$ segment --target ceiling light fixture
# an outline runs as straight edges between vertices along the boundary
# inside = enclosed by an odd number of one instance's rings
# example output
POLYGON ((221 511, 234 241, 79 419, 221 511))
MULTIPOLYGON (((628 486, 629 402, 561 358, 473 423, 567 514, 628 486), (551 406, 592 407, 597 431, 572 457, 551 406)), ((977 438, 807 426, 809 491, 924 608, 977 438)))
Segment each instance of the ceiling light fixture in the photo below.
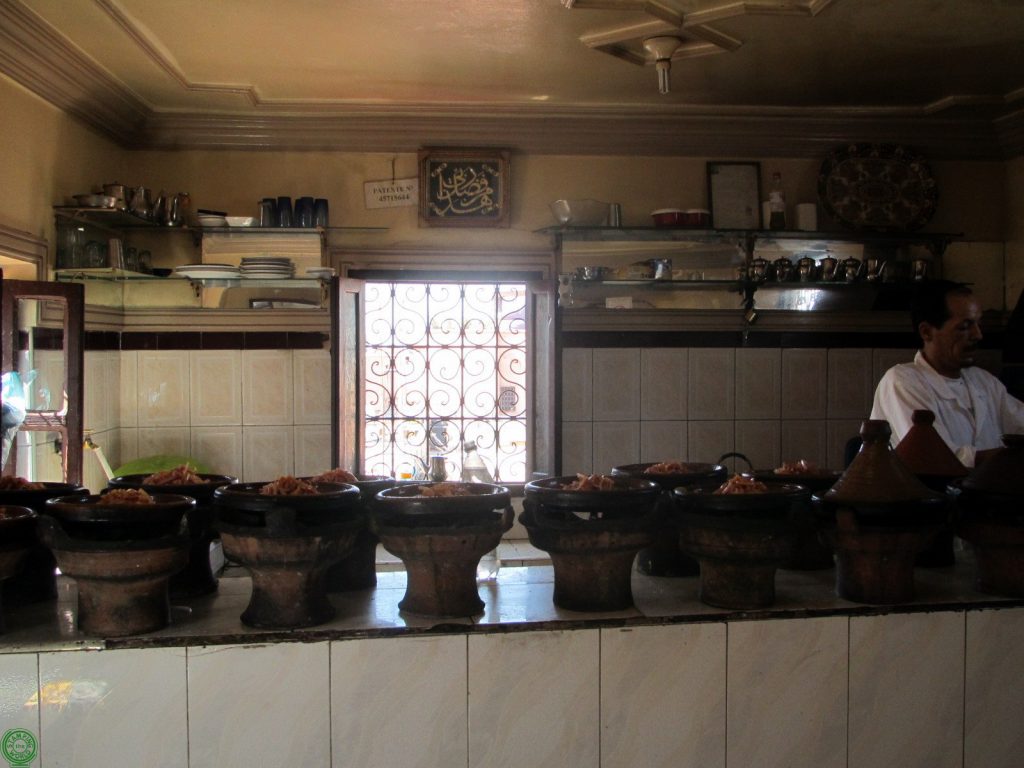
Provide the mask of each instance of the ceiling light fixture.
POLYGON ((665 35, 647 38, 643 40, 643 48, 654 57, 658 80, 659 93, 663 95, 670 93, 670 80, 671 60, 676 51, 683 45, 682 40, 676 36, 665 35))

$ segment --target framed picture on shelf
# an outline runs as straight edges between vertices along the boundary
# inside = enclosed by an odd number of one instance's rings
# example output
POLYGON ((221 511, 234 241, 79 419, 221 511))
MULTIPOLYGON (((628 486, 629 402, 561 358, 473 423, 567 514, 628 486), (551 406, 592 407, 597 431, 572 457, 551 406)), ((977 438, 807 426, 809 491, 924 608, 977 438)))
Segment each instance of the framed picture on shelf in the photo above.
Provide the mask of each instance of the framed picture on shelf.
POLYGON ((713 229, 762 229, 760 197, 760 164, 756 162, 708 161, 707 166, 708 198, 713 229))
POLYGON ((508 227, 510 223, 509 210, 509 151, 500 149, 472 149, 428 148, 419 151, 419 165, 420 227, 508 227))

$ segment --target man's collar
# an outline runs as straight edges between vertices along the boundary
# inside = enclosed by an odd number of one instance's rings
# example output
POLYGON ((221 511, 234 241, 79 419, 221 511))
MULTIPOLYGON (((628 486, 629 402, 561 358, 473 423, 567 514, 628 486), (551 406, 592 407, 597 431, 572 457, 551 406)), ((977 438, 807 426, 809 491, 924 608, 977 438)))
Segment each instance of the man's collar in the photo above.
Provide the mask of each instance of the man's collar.
POLYGON ((951 388, 951 379, 940 374, 932 367, 925 357, 922 350, 918 350, 915 355, 914 360, 914 365, 923 371, 937 393, 942 397, 948 399, 955 399, 956 395, 951 388))

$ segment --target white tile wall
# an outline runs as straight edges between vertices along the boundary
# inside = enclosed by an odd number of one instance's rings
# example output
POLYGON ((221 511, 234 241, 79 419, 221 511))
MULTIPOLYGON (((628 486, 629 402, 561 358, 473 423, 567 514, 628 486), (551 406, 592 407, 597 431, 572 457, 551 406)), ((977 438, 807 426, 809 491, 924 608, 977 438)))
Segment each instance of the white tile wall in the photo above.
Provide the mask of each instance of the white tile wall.
POLYGON ((242 375, 242 353, 238 350, 204 350, 189 352, 190 370, 190 424, 206 426, 230 426, 242 424, 242 400, 240 396, 242 375))
POLYGON ((243 474, 247 482, 255 482, 270 481, 282 475, 295 473, 294 429, 289 426, 248 426, 243 428, 243 474))
POLYGON ((640 357, 641 419, 659 421, 681 421, 687 419, 688 371, 689 351, 684 348, 670 348, 666 349, 640 349, 640 357))
POLYGON ((186 768, 190 765, 186 691, 186 654, 183 648, 117 650, 94 653, 75 651, 39 654, 40 710, 42 742, 42 765, 51 768, 103 766, 133 768, 140 765, 141 752, 145 752, 145 765, 160 768, 186 768))
POLYGON ((329 643, 280 643, 257 646, 192 647, 188 649, 188 724, 189 768, 243 768, 292 765, 308 768, 328 768, 331 764, 330 685, 329 643))
POLYGON ((640 423, 636 421, 624 422, 606 422, 594 421, 593 426, 593 472, 608 473, 615 466, 640 462, 640 423))
POLYGON ((818 420, 781 420, 780 425, 780 461, 791 461, 803 458, 822 467, 841 469, 842 465, 834 465, 828 462, 827 439, 827 425, 824 419, 818 420))
POLYGON ((331 469, 331 429, 329 425, 301 425, 297 424, 294 428, 294 472, 296 476, 304 477, 317 474, 331 469))
POLYGON ((468 760, 467 675, 467 636, 451 636, 356 640, 331 643, 332 765, 336 768, 447 768, 466 765, 468 760))
POLYGON ((119 373, 119 426, 124 427, 138 427, 138 351, 124 351, 119 353, 120 358, 119 373))
POLYGON ((283 425, 292 423, 294 393, 292 355, 288 350, 247 350, 242 352, 242 412, 244 425, 283 425))
POLYGON ((331 387, 330 352, 326 350, 295 350, 292 352, 294 391, 293 420, 295 424, 330 424, 332 404, 331 387))
POLYGON ((639 349, 594 349, 593 354, 593 417, 595 421, 613 421, 636 420, 640 419, 640 365, 641 355, 639 349))
POLYGON ((778 419, 780 415, 781 401, 781 375, 782 351, 778 349, 736 349, 736 407, 735 418, 740 419, 778 419))
POLYGON ((872 369, 872 349, 829 349, 828 354, 828 418, 833 419, 866 419, 870 413, 875 382, 872 369))
POLYGON ((138 423, 140 427, 161 427, 189 425, 189 353, 185 351, 139 351, 138 356, 138 423))
MULTIPOLYGON (((755 469, 766 469, 780 466, 780 424, 777 420, 763 420, 735 421, 735 450, 745 455, 750 461, 755 469)), ((743 465, 744 471, 747 466, 743 465)))
POLYGON ((676 768, 724 768, 726 753, 725 671, 726 667, 726 629, 724 624, 700 624, 601 630, 601 767, 606 768, 632 768, 636 766, 672 766, 676 768))
POLYGON ((641 421, 640 426, 641 430, 640 461, 645 462, 678 461, 685 461, 687 456, 687 421, 641 421))
POLYGON ((9 653, 0 655, 0 735, 11 729, 26 729, 36 742, 36 751, 39 749, 40 733, 38 658, 36 654, 26 653, 21 654, 9 653))
POLYGON ((572 766, 576 768, 596 768, 599 763, 599 630, 564 631, 474 635, 468 637, 469 764, 471 768, 519 768, 523 766, 572 766))
POLYGON ((783 349, 781 356, 781 415, 783 419, 823 419, 828 416, 827 407, 828 398, 827 385, 828 364, 827 351, 823 349, 783 349))
POLYGON ((791 621, 780 620, 731 623, 728 629, 728 757, 730 765, 751 766, 786 766, 790 768, 846 768, 848 642, 848 620, 845 616, 791 621))
POLYGON ((850 618, 849 723, 849 768, 959 768, 963 760, 965 633, 965 614, 937 612, 850 618))
POLYGON ((395 766, 702 766, 847 766, 851 768, 1016 768, 1021 763, 1024 608, 921 613, 575 630, 361 639, 332 642, 121 650, 0 653, 0 729, 25 728, 35 737, 40 755, 30 768, 74 766, 395 766))
POLYGON ((142 457, 158 455, 173 455, 180 456, 187 455, 190 443, 189 430, 188 426, 176 427, 139 429, 137 444, 138 456, 142 457))
POLYGON ((735 451, 735 430, 733 421, 710 421, 690 420, 688 424, 688 460, 695 462, 716 462, 723 454, 735 451))
POLYGON ((589 421, 594 418, 593 403, 594 374, 593 367, 593 350, 587 349, 570 348, 562 351, 562 387, 561 404, 562 420, 567 421, 589 421))
POLYGON ((700 348, 689 350, 688 409, 689 417, 709 420, 718 419, 732 419, 735 415, 735 355, 733 349, 700 348))
POLYGON ((965 759, 963 768, 989 768, 1018 765, 1024 755, 1024 731, 1020 715, 1024 708, 1024 653, 1024 608, 998 610, 972 611, 966 615, 965 759))
POLYGON ((242 435, 244 429, 240 426, 224 426, 222 427, 195 427, 191 428, 190 455, 207 466, 216 474, 224 474, 242 479, 244 473, 242 435))
POLYGON ((579 472, 589 474, 594 471, 593 448, 593 422, 563 422, 562 429, 562 453, 561 458, 562 474, 573 475, 579 472))

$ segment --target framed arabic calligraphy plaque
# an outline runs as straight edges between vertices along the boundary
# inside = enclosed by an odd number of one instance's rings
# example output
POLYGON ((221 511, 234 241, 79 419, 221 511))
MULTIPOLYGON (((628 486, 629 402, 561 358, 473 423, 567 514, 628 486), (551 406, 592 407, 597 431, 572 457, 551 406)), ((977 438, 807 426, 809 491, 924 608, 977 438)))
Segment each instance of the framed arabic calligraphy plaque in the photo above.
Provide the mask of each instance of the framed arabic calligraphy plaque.
POLYGON ((419 151, 420 185, 420 227, 509 227, 509 154, 508 150, 430 148, 419 151))

